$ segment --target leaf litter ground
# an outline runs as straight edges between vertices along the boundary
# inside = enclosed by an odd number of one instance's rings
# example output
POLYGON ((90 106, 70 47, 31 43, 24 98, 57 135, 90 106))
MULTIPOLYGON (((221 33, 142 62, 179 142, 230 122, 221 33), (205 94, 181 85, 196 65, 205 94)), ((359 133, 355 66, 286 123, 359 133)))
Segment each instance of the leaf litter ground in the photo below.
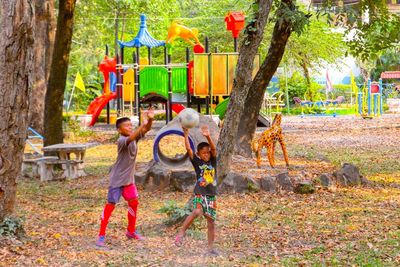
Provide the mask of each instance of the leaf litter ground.
MULTIPOLYGON (((220 195, 218 202, 217 238, 216 245, 221 255, 214 258, 206 256, 206 224, 203 218, 188 233, 183 246, 178 248, 173 245, 173 238, 177 231, 176 227, 166 227, 162 223, 166 216, 155 212, 168 201, 173 200, 182 205, 189 199, 190 193, 140 191, 138 229, 147 239, 143 242, 127 240, 124 234, 127 223, 126 213, 127 205, 123 202, 119 203, 111 218, 107 234, 108 249, 98 249, 94 246, 108 185, 107 173, 116 156, 114 144, 103 140, 100 146, 89 149, 87 156, 86 170, 92 175, 75 180, 41 183, 36 180, 20 179, 18 183, 16 214, 24 219, 26 237, 22 239, 4 238, 0 239, 0 266, 270 266, 399 266, 400 259, 400 116, 388 115, 384 117, 366 121, 355 117, 314 118, 285 117, 283 122, 291 166, 288 174, 304 179, 315 179, 322 173, 330 173, 347 161, 359 166, 363 175, 376 183, 372 187, 338 188, 334 190, 319 190, 313 195, 298 195, 291 193, 256 193, 220 195)), ((256 168, 254 160, 235 157, 233 169, 260 178, 264 175, 271 175, 285 170, 281 152, 278 146, 276 158, 278 166, 275 170, 270 169, 264 154, 261 170, 256 168)), ((151 159, 152 135, 140 142, 138 162, 146 162, 151 159)), ((167 154, 182 153, 182 139, 170 138, 163 141, 167 154)))

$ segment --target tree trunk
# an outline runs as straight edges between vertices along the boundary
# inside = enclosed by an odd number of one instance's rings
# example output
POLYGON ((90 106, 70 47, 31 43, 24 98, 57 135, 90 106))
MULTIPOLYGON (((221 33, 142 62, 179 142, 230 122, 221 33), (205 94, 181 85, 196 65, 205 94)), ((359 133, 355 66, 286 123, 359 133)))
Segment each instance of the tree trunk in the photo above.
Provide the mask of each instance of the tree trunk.
POLYGON ((311 84, 311 80, 307 64, 305 60, 306 59, 302 59, 300 64, 302 69, 303 69, 304 77, 306 78, 306 82, 309 87, 311 84))
POLYGON ((232 156, 237 132, 242 113, 244 109, 245 101, 252 79, 252 72, 254 59, 258 50, 258 48, 263 38, 264 31, 272 4, 272 0, 257 0, 254 4, 258 9, 254 15, 254 19, 250 21, 246 27, 246 34, 240 46, 240 52, 232 91, 223 127, 220 134, 221 138, 220 138, 217 146, 218 156, 218 171, 219 183, 223 180, 230 171, 231 160, 232 156))
POLYGON ((121 35, 120 40, 123 41, 124 39, 124 34, 126 22, 126 17, 125 13, 122 13, 122 20, 121 35))
POLYGON ((70 49, 71 45, 73 29, 73 17, 76 0, 59 0, 59 12, 57 22, 57 27, 55 39, 55 46, 51 66, 48 87, 46 94, 45 101, 44 139, 44 145, 46 146, 63 142, 62 116, 64 95, 66 83, 70 49))
POLYGON ((20 173, 22 160, 25 144, 28 122, 28 118, 29 98, 31 93, 33 81, 33 57, 34 35, 33 31, 34 19, 34 10, 30 0, 20 0, 12 1, 4 0, 0 2, 0 74, 0 148, 0 223, 6 217, 12 214, 14 208, 16 193, 16 180, 20 173))
POLYGON ((55 27, 54 0, 35 0, 35 48, 34 55, 35 53, 34 67, 35 73, 32 96, 30 101, 29 114, 29 125, 39 132, 43 134, 44 110, 45 97, 51 64, 52 52, 54 48, 55 27))
MULTIPOLYGON (((235 153, 247 157, 251 157, 252 153, 251 148, 251 144, 257 125, 258 117, 264 97, 265 90, 278 67, 280 63, 284 53, 286 45, 292 31, 292 27, 291 22, 287 20, 283 20, 281 24, 278 20, 275 25, 268 53, 265 59, 251 84, 250 89, 244 104, 246 108, 241 116, 239 130, 238 128, 235 149, 235 153)), ((294 8, 290 0, 287 6, 294 8)), ((280 17, 280 10, 278 10, 277 16, 280 17)), ((281 4, 280 8, 282 9, 283 5, 281 4)))

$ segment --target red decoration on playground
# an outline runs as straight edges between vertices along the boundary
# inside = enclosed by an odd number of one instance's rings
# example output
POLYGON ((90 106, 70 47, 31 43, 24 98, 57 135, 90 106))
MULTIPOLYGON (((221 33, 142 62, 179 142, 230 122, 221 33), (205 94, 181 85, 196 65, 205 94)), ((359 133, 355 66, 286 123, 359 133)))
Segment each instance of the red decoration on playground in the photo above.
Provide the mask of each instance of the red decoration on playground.
POLYGON ((380 89, 379 88, 379 83, 377 82, 372 82, 371 85, 371 93, 373 94, 375 93, 379 93, 380 89))
POLYGON ((193 46, 193 49, 194 53, 204 53, 205 49, 204 48, 201 44, 197 44, 193 46))
POLYGON ((104 77, 104 89, 103 93, 106 94, 110 93, 109 92, 108 85, 107 87, 109 80, 109 73, 112 72, 116 73, 116 58, 111 58, 106 55, 102 61, 99 65, 99 71, 103 73, 104 77))
POLYGON ((240 31, 244 28, 245 24, 245 17, 243 12, 229 12, 225 18, 226 26, 226 28, 227 30, 232 32, 233 39, 234 38, 238 38, 240 31))

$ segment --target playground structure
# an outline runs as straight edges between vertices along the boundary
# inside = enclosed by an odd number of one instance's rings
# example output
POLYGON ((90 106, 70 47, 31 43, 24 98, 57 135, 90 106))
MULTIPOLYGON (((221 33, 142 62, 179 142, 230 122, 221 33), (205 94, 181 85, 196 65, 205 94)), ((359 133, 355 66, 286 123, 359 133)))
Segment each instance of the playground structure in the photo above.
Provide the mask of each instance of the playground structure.
MULTIPOLYGON (((400 84, 392 83, 394 84, 386 84, 386 87, 383 93, 383 94, 386 98, 386 103, 388 107, 388 112, 400 113, 400 84)), ((398 81, 400 80, 400 71, 387 71, 381 73, 381 79, 394 79, 398 81)))
MULTIPOLYGON (((108 48, 106 48, 106 54, 99 66, 99 71, 103 73, 104 79, 103 94, 92 101, 88 108, 87 113, 93 116, 89 126, 93 126, 104 108, 107 107, 107 123, 110 118, 110 110, 109 103, 112 99, 116 102, 117 116, 137 117, 140 124, 141 108, 142 104, 162 104, 166 112, 166 120, 167 124, 157 136, 154 143, 153 156, 154 160, 171 166, 183 164, 187 159, 187 155, 176 159, 167 159, 159 148, 159 141, 167 135, 183 135, 181 128, 172 123, 173 112, 178 113, 187 107, 197 106, 197 110, 200 114, 203 104, 207 115, 212 115, 212 106, 216 105, 215 111, 221 119, 225 113, 233 84, 238 57, 237 46, 237 39, 244 26, 244 14, 240 12, 230 12, 226 17, 227 29, 232 31, 234 42, 234 53, 210 53, 208 38, 206 36, 204 44, 200 43, 197 30, 172 22, 169 28, 166 41, 156 40, 148 32, 145 15, 140 15, 140 28, 135 38, 127 42, 118 41, 120 48, 120 53, 113 58, 108 57, 108 48), (174 41, 177 37, 184 39, 192 48, 193 52, 192 61, 189 47, 186 48, 186 63, 172 63, 171 59, 174 41), (164 64, 156 65, 152 63, 152 50, 161 46, 164 50, 164 64), (133 64, 124 64, 124 57, 127 47, 136 49, 132 54, 133 64), (140 47, 147 47, 147 58, 140 58, 140 47)), ((257 73, 259 66, 259 56, 256 56, 253 66, 253 76, 257 73)), ((268 120, 260 116, 263 123, 268 124, 268 120)), ((196 130, 192 130, 190 134, 196 134, 196 130)))
POLYGON ((383 86, 382 79, 379 79, 379 82, 373 82, 369 79, 366 86, 364 85, 362 89, 360 90, 355 83, 353 79, 352 86, 357 92, 357 97, 356 108, 357 114, 363 117, 375 117, 379 116, 383 114, 383 100, 382 96, 383 86))
MULTIPOLYGON (((218 104, 216 110, 217 114, 225 113, 227 106, 224 98, 228 97, 232 89, 238 53, 210 53, 207 36, 203 47, 197 36, 198 31, 173 22, 169 28, 166 41, 155 40, 147 30, 146 15, 141 15, 139 32, 135 38, 128 42, 118 41, 120 48, 120 54, 113 58, 108 57, 108 52, 99 66, 99 71, 103 72, 104 80, 103 94, 92 101, 88 108, 87 113, 92 115, 90 126, 94 125, 102 111, 107 105, 107 118, 109 118, 109 101, 116 100, 117 116, 138 116, 140 122, 140 108, 143 103, 149 104, 160 103, 164 105, 166 112, 166 122, 172 121, 172 112, 178 113, 186 107, 197 105, 197 110, 201 112, 201 105, 205 105, 206 114, 211 115, 210 105, 218 104), (194 56, 190 61, 190 49, 186 48, 186 63, 171 63, 171 54, 173 42, 178 36, 184 40, 193 47, 194 56), (164 47, 164 65, 152 65, 152 49, 157 47, 164 47), (124 54, 126 48, 135 48, 136 50, 133 54, 133 64, 124 64, 124 54), (148 51, 148 58, 140 58, 140 49, 143 45, 148 51)), ((236 39, 240 31, 244 26, 244 15, 240 12, 231 12, 226 16, 227 28, 231 29, 235 42, 235 50, 237 43, 236 39)), ((253 73, 257 72, 260 58, 256 57, 253 73)))

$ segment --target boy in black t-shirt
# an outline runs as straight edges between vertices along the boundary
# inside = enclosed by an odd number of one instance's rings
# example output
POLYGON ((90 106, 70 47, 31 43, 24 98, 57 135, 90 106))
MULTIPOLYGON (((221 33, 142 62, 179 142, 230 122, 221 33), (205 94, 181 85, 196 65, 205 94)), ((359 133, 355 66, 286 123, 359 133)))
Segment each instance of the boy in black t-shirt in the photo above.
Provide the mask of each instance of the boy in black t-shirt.
POLYGON ((214 255, 218 255, 217 251, 213 248, 215 237, 216 202, 216 196, 217 192, 216 187, 217 183, 216 178, 216 147, 210 136, 209 130, 207 126, 201 127, 201 132, 208 142, 203 142, 197 145, 197 152, 195 155, 190 146, 188 137, 189 133, 189 129, 183 128, 186 149, 196 173, 196 183, 194 191, 195 196, 193 200, 193 211, 185 220, 181 229, 178 233, 175 239, 175 245, 179 246, 182 245, 182 240, 186 231, 197 217, 203 215, 207 218, 208 234, 208 249, 210 254, 214 255))

